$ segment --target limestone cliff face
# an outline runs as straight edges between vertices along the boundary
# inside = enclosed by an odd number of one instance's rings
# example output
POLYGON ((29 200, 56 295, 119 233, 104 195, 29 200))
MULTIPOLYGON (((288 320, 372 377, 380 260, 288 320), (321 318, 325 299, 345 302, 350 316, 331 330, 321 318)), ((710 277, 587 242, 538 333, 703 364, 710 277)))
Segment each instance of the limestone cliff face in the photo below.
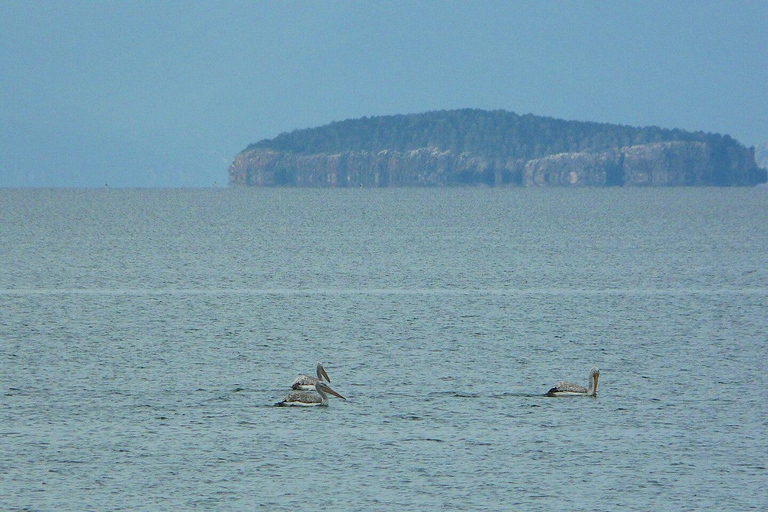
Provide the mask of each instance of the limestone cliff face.
POLYGON ((236 157, 229 170, 230 184, 236 186, 366 187, 487 185, 492 186, 549 186, 572 187, 595 186, 750 186, 767 181, 765 169, 758 168, 752 151, 741 146, 715 147, 704 142, 676 141, 636 145, 599 152, 582 152, 562 153, 526 161, 518 159, 496 159, 464 153, 457 154, 432 147, 403 151, 384 150, 377 152, 363 151, 308 155, 280 152, 269 149, 254 149, 245 151, 236 157))
POLYGON ((598 153, 564 153, 530 161, 526 164, 523 181, 526 186, 728 186, 751 186, 765 181, 765 174, 756 167, 753 154, 745 148, 741 153, 730 148, 723 152, 703 142, 666 142, 632 146, 598 153))
POLYGON ((758 166, 764 168, 768 168, 768 141, 755 145, 755 158, 758 166))
POLYGON ((301 155, 264 149, 249 150, 237 155, 229 170, 230 185, 262 186, 289 185, 311 187, 378 187, 463 185, 484 183, 492 186, 519 181, 525 162, 507 160, 501 161, 465 154, 457 154, 432 148, 422 148, 404 152, 384 150, 376 153, 363 151, 328 154, 301 155))

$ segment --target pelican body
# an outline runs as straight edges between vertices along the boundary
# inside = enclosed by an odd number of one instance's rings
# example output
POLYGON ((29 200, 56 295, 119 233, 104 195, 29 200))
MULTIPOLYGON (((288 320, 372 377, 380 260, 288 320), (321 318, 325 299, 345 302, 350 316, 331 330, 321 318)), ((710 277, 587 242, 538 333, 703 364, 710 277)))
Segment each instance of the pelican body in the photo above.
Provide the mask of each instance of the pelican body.
POLYGON ((324 369, 322 364, 318 361, 316 369, 317 378, 306 375, 301 375, 295 379, 291 385, 291 389, 298 390, 315 390, 315 386, 316 382, 325 380, 325 382, 330 383, 331 381, 324 369))
POLYGON ((590 372, 589 379, 589 386, 588 388, 569 382, 562 381, 558 383, 546 393, 546 396, 554 397, 565 396, 597 396, 597 391, 599 375, 599 368, 593 367, 590 372))
POLYGON ((328 394, 346 400, 346 398, 333 390, 323 380, 319 380, 315 383, 314 388, 317 394, 304 391, 292 392, 282 401, 274 405, 278 406, 328 406, 328 394))

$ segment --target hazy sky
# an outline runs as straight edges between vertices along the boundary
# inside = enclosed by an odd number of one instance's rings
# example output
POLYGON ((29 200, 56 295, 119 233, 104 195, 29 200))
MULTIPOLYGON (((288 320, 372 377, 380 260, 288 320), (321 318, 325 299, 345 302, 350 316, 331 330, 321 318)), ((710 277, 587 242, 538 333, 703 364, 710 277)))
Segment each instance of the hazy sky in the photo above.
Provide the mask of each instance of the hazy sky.
POLYGON ((493 1, 326 2, 322 1, 75 1, 0 0, 0 187, 176 187, 226 185, 228 164, 247 144, 288 131, 350 118, 460 108, 498 109, 569 119, 727 133, 749 146, 768 139, 768 1, 493 1))

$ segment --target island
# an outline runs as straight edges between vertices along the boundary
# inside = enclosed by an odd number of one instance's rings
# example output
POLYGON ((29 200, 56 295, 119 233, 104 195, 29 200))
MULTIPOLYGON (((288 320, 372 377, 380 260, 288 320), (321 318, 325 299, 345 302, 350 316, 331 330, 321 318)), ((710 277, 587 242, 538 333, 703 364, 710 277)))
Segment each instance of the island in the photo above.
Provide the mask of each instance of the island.
POLYGON ((496 110, 462 109, 415 114, 370 117, 334 122, 324 126, 298 130, 252 144, 236 156, 229 168, 229 184, 235 186, 354 187, 469 186, 508 187, 554 187, 623 186, 627 187, 712 186, 754 186, 768 181, 767 169, 757 166, 754 148, 749 148, 727 135, 650 127, 635 127, 603 123, 574 121, 496 110))

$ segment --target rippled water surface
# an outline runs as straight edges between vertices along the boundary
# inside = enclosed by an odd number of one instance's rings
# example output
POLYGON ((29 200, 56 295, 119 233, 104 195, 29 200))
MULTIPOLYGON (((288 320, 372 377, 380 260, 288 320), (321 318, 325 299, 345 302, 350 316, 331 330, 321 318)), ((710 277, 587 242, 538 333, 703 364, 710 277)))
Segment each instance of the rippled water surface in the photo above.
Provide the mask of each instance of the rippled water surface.
POLYGON ((765 510, 768 505, 768 366, 768 189, 416 190, 0 190, 0 510, 323 510, 765 510), (274 408, 298 373, 313 373, 316 361, 324 362, 334 389, 347 397, 324 408, 274 408), (559 379, 585 384, 591 365, 601 367, 599 398, 552 399, 541 396, 559 379))

